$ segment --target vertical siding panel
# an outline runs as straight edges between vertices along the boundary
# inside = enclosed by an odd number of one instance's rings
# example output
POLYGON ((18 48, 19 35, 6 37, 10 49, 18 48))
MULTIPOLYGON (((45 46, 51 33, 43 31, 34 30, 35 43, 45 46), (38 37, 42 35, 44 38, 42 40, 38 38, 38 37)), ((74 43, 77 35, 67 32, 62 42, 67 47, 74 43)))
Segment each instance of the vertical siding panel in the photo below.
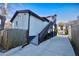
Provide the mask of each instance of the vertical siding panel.
POLYGON ((35 36, 42 31, 47 24, 48 23, 45 23, 38 18, 35 17, 31 15, 30 18, 30 31, 29 35, 31 36, 35 36))
POLYGON ((15 18, 13 22, 12 28, 16 29, 20 29, 27 30, 28 28, 28 14, 27 12, 25 16, 24 13, 19 13, 15 18), (18 22, 18 26, 16 26, 16 20, 18 22))

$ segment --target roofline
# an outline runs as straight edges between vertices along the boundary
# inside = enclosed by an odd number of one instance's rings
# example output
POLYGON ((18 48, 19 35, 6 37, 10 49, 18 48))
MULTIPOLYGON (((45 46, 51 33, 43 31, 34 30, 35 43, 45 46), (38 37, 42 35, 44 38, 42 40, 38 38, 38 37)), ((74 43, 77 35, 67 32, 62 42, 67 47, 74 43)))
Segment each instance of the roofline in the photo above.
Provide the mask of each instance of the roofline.
POLYGON ((12 18, 11 18, 10 22, 13 22, 14 19, 18 13, 28 13, 38 18, 43 21, 45 21, 45 19, 41 18, 41 17, 30 10, 18 10, 18 12, 17 10, 12 18))
POLYGON ((44 21, 50 22, 49 21, 46 17, 45 17, 40 17, 44 19, 44 21))

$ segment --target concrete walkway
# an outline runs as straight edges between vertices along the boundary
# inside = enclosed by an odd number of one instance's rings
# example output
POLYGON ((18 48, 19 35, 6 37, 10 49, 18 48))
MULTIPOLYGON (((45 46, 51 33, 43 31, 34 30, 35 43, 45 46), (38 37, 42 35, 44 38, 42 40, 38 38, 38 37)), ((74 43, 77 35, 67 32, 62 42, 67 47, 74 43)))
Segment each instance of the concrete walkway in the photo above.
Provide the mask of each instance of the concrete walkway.
POLYGON ((67 37, 63 36, 65 37, 59 36, 55 36, 57 37, 54 37, 46 41, 45 41, 39 45, 37 46, 36 46, 32 44, 28 44, 30 45, 23 47, 25 48, 18 47, 11 50, 1 55, 6 55, 11 56, 9 55, 14 56, 12 55, 17 56, 75 56, 74 50, 73 49, 67 37))

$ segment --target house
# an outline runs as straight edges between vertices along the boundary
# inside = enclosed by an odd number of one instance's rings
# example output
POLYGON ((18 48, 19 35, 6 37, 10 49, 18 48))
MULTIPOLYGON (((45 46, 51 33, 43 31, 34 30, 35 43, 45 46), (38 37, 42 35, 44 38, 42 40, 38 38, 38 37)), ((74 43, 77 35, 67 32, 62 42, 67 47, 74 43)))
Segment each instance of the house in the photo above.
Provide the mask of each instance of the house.
POLYGON ((43 17, 41 18, 45 19, 50 18, 48 19, 49 21, 49 22, 46 26, 39 34, 40 35, 38 35, 33 39, 32 43, 36 45, 37 45, 46 40, 52 37, 57 35, 57 31, 55 30, 57 30, 56 23, 56 16, 55 15, 53 16, 47 17, 43 17))
POLYGON ((17 11, 16 11, 14 15, 10 21, 12 24, 12 29, 15 29, 28 30, 26 31, 27 35, 26 33, 26 38, 28 42, 28 43, 32 41, 38 45, 40 43, 46 40, 47 39, 44 39, 48 33, 50 34, 51 32, 53 37, 53 35, 56 36, 56 34, 54 34, 53 32, 54 32, 53 29, 53 27, 56 28, 56 15, 48 17, 41 17, 35 13, 30 10, 19 10, 17 11), (31 40, 35 38, 36 37, 39 39, 31 40))
POLYGON ((68 24, 66 23, 61 22, 57 24, 58 35, 67 35, 68 33, 68 24))
POLYGON ((11 29, 12 27, 12 25, 10 21, 6 20, 4 25, 4 29, 11 29))
POLYGON ((4 43, 1 42, 2 47, 7 50, 18 46, 23 45, 23 47, 28 44, 30 43, 38 45, 42 42, 48 39, 47 37, 51 35, 51 36, 55 36, 57 35, 53 33, 55 33, 53 30, 53 26, 55 30, 56 26, 56 18, 53 19, 52 17, 54 16, 48 17, 41 17, 35 13, 30 10, 18 10, 18 12, 17 10, 11 19, 10 22, 5 22, 5 24, 4 28, 5 28, 2 33, 3 33, 3 35, 0 41, 3 41, 4 43), (51 19, 48 19, 49 18, 51 19))
POLYGON ((3 30, 4 29, 4 25, 5 23, 6 17, 2 15, 0 15, 0 30, 3 30))
POLYGON ((28 40, 29 39, 32 39, 41 32, 44 28, 49 22, 49 20, 45 18, 43 18, 39 16, 30 10, 19 10, 17 11, 16 11, 14 15, 10 21, 11 23, 12 21, 12 28, 14 29, 18 29, 27 30, 28 34, 27 33, 27 38, 29 36, 28 40))

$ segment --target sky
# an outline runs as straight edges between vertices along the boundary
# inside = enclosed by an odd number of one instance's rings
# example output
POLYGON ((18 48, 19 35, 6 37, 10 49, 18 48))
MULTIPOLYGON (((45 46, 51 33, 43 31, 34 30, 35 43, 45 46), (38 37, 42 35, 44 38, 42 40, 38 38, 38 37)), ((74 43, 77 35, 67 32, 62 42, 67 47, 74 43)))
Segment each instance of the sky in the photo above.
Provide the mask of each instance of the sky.
POLYGON ((66 22, 74 20, 76 20, 79 15, 79 4, 77 3, 69 3, 71 4, 67 3, 15 3, 17 4, 13 3, 9 3, 7 6, 7 11, 8 15, 7 18, 11 19, 14 14, 16 10, 23 10, 27 9, 31 10, 40 16, 43 16, 41 17, 46 16, 57 14, 57 22, 66 22))

